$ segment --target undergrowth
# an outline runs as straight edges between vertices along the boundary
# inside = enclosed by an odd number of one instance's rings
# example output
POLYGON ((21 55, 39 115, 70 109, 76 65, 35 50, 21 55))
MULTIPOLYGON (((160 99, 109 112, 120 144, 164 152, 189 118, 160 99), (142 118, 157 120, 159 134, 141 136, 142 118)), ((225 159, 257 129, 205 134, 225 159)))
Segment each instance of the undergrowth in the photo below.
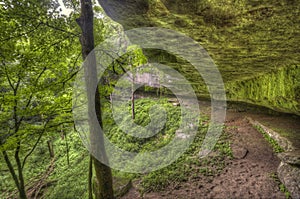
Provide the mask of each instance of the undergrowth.
MULTIPOLYGON (((207 132, 209 121, 207 117, 204 116, 199 119, 199 128, 193 142, 185 152, 178 159, 168 166, 158 170, 142 175, 136 175, 135 178, 140 180, 139 190, 142 194, 148 192, 161 190, 173 183, 186 181, 193 177, 206 176, 213 176, 217 174, 226 166, 225 159, 232 157, 230 145, 225 134, 223 134, 215 146, 213 151, 216 155, 200 159, 199 156, 200 149, 207 132)), ((167 121, 164 127, 160 133, 145 142, 128 135, 120 131, 120 128, 125 128, 124 126, 111 128, 108 134, 113 141, 120 144, 120 137, 122 144, 119 146, 131 150, 142 151, 146 150, 149 151, 156 150, 168 143, 173 138, 177 128, 180 124, 180 107, 174 106, 165 99, 160 99, 155 101, 147 99, 138 99, 135 105, 137 112, 137 118, 135 119, 136 123, 142 126, 146 126, 150 122, 148 112, 151 106, 159 104, 167 110, 167 121), (122 141, 123 139, 127 142, 122 141)), ((130 106, 128 103, 128 113, 130 110, 130 106)), ((105 119, 110 119, 113 117, 109 117, 105 119)), ((158 113, 156 116, 161 117, 158 113)), ((118 174, 123 175, 120 171, 118 174)))
POLYGON ((275 140, 268 135, 260 126, 256 125, 254 127, 259 131, 268 142, 271 146, 272 147, 274 152, 277 153, 279 153, 284 152, 283 148, 275 141, 277 140, 275 140))
MULTIPOLYGON (((144 174, 127 173, 115 170, 113 170, 114 179, 119 178, 130 180, 136 180, 140 181, 139 191, 142 193, 161 190, 172 183, 186 181, 192 178, 196 178, 200 176, 213 176, 220 172, 226 165, 225 159, 231 157, 231 150, 225 134, 221 136, 213 151, 215 155, 200 159, 199 154, 202 142, 206 135, 209 122, 208 118, 204 117, 199 119, 199 128, 193 142, 185 152, 178 159, 168 166, 152 172, 144 174)), ((42 198, 60 198, 64 199, 83 198, 88 198, 88 176, 89 154, 83 145, 79 135, 75 132, 69 132, 67 136, 52 140, 55 155, 54 170, 49 174, 45 180, 46 186, 41 189, 39 196, 42 198)), ((165 99, 152 100, 148 99, 138 99, 136 102, 136 114, 135 123, 142 126, 147 126, 150 122, 149 113, 151 106, 159 104, 166 110, 167 114, 166 123, 158 134, 150 138, 143 139, 134 137, 125 133, 120 129, 125 128, 126 122, 122 125, 117 127, 111 118, 109 112, 104 119, 106 134, 110 141, 129 151, 154 151, 168 144, 174 137, 176 131, 180 125, 180 106, 174 106, 165 99)), ((28 160, 24 175, 27 183, 39 182, 41 176, 45 173, 50 164, 51 160, 47 146, 47 142, 49 138, 45 138, 40 144, 33 154, 28 160)), ((1 191, 0 198, 18 197, 15 186, 9 173, 6 169, 2 160, 1 162, 1 174, 0 178, 1 182, 0 189, 1 191)), ((160 118, 160 113, 154 110, 153 114, 160 118)), ((131 115, 123 118, 125 122, 131 115)), ((128 110, 130 114, 130 104, 128 104, 128 110)))
POLYGON ((270 176, 277 184, 281 192, 285 194, 286 199, 290 199, 291 198, 291 194, 290 193, 285 186, 280 180, 277 173, 271 173, 270 176))

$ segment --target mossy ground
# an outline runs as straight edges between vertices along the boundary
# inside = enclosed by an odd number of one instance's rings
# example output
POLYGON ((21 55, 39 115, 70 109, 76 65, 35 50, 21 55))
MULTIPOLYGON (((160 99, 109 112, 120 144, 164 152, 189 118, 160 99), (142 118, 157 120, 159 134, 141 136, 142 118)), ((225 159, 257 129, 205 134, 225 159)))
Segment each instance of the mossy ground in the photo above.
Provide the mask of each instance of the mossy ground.
MULTIPOLYGON (((212 158, 205 158, 200 160, 198 155, 202 141, 206 133, 209 121, 205 116, 200 119, 200 127, 192 144, 182 156, 170 165, 162 169, 145 174, 124 173, 113 169, 113 173, 116 178, 141 181, 141 185, 139 189, 141 193, 161 190, 171 183, 186 181, 188 177, 196 173, 205 176, 213 176, 220 172, 225 166, 225 159, 231 157, 231 153, 230 146, 225 134, 221 137, 214 150, 217 155, 212 158)), ((55 156, 54 169, 43 181, 52 183, 47 186, 43 187, 39 194, 45 198, 88 198, 88 176, 89 154, 76 132, 72 132, 62 139, 53 140, 55 156)), ((166 127, 158 135, 147 140, 137 139, 124 133, 110 121, 110 117, 104 118, 104 124, 106 124, 108 131, 107 135, 112 142, 129 151, 143 151, 156 150, 162 147, 172 139, 180 122, 180 107, 174 106, 165 99, 158 99, 154 100, 146 99, 138 99, 136 102, 136 116, 135 121, 142 126, 147 124, 150 121, 148 112, 150 107, 159 102, 167 111, 169 116, 167 120, 166 127)), ((47 138, 39 146, 29 159, 24 170, 25 178, 27 184, 27 188, 39 181, 47 169, 51 161, 47 146, 47 138)), ((0 198, 6 198, 18 196, 17 194, 14 183, 3 161, 1 161, 1 184, 0 188, 1 192, 0 198)), ((130 102, 128 107, 130 111, 130 102)))

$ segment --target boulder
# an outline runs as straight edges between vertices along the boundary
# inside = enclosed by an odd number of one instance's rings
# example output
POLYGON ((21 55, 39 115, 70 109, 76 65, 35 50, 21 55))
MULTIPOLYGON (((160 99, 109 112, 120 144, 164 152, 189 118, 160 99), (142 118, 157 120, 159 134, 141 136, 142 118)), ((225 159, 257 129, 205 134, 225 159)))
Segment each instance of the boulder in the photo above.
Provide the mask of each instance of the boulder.
POLYGON ((284 152, 279 154, 278 155, 278 156, 283 162, 294 165, 299 166, 300 166, 300 149, 296 149, 298 150, 284 152))
POLYGON ((299 199, 300 197, 300 168, 296 166, 283 162, 281 162, 277 170, 279 179, 285 186, 290 193, 293 199, 299 199))

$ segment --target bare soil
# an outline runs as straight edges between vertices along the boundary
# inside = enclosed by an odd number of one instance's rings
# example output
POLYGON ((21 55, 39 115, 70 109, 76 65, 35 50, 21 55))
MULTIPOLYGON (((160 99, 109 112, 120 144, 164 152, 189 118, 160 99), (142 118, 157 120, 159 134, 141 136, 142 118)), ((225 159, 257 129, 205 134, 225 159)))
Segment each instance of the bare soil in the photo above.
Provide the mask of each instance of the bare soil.
MULTIPOLYGON (((285 195, 279 189, 278 183, 271 176, 275 174, 280 161, 268 143, 258 131, 252 127, 250 123, 245 119, 246 113, 242 113, 230 110, 228 112, 226 120, 226 132, 229 138, 233 152, 234 158, 230 160, 226 160, 226 166, 227 165, 219 175, 212 177, 204 177, 200 173, 198 177, 189 178, 187 182, 176 183, 172 184, 163 190, 164 191, 145 193, 142 197, 137 189, 136 184, 134 184, 132 189, 124 196, 121 198, 126 199, 145 198, 153 199, 164 198, 168 199, 179 198, 191 199, 208 198, 285 198, 285 195)), ((252 116, 256 116, 256 119, 262 119, 264 118, 270 122, 273 118, 275 122, 281 122, 276 116, 265 116, 252 114, 252 116)), ((290 128, 290 126, 286 126, 286 128, 290 128)), ((298 128, 298 126, 292 128, 298 128)))

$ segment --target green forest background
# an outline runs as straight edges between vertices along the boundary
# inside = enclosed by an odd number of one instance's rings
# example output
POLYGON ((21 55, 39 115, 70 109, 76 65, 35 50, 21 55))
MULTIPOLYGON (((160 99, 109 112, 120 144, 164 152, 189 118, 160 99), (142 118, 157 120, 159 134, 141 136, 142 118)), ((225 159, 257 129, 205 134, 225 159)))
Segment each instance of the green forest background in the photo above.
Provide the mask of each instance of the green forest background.
MULTIPOLYGON (((73 122, 72 107, 73 82, 82 65, 81 45, 79 39, 81 32, 76 20, 80 15, 80 1, 63 1, 66 8, 71 9, 72 13, 65 15, 59 8, 59 2, 50 0, 0 0, 0 7, 0 92, 0 198, 18 198, 18 188, 22 187, 26 190, 28 198, 89 198, 88 187, 88 178, 90 159, 89 153, 82 143, 73 122)), ((154 26, 168 28, 185 34, 201 44, 208 52, 215 62, 222 75, 225 84, 228 101, 243 102, 266 107, 274 111, 300 115, 300 69, 299 64, 300 14, 299 3, 295 0, 260 1, 252 0, 245 0, 161 1, 149 1, 150 6, 143 16, 137 14, 123 23, 125 28, 154 26)), ((196 155, 207 130, 209 117, 201 116, 199 125, 201 126, 193 143, 183 156, 166 168, 146 174, 131 174, 113 170, 113 176, 116 196, 123 193, 121 187, 130 180, 140 179, 139 193, 161 190, 171 182, 182 181, 197 172, 204 176, 214 176, 225 167, 224 159, 232 157, 230 145, 224 133, 214 149, 219 152, 217 156, 199 162, 196 155)), ((136 99, 136 123, 144 126, 148 124, 150 119, 147 113, 152 105, 159 103, 166 108, 173 117, 169 118, 162 134, 148 140, 135 139, 123 133, 108 114, 103 120, 109 139, 129 151, 154 150, 163 146, 171 140, 180 122, 179 116, 180 108, 172 105, 163 95, 154 100, 136 99)), ((138 49, 125 55, 121 63, 122 67, 116 66, 117 73, 122 73, 121 68, 154 59, 172 66, 187 78, 192 84, 199 99, 210 99, 207 90, 200 76, 184 61, 165 52, 142 52, 138 49), (136 58, 132 64, 129 60, 128 56, 136 58)), ((123 27, 108 17, 98 3, 94 8, 94 26, 95 46, 107 38, 122 31, 123 27)), ((109 84, 100 88, 103 110, 109 113, 110 105, 107 98, 115 81, 108 76, 109 84)), ((157 91, 152 88, 145 88, 144 92, 157 91)), ((113 71, 112 66, 106 73, 113 71)))

